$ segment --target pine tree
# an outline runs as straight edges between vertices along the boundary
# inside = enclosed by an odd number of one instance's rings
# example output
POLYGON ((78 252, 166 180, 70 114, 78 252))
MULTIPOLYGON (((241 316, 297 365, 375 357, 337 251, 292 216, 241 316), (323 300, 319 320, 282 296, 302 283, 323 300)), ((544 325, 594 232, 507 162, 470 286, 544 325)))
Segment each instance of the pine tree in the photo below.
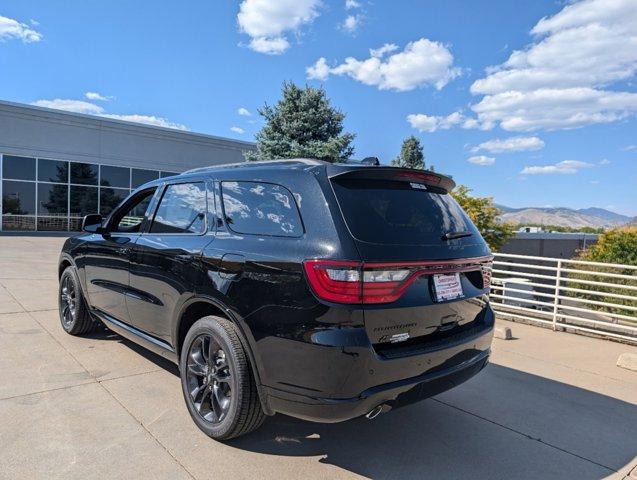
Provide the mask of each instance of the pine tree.
POLYGON ((404 140, 401 149, 399 156, 392 161, 393 166, 416 169, 425 169, 425 158, 422 146, 419 139, 412 135, 404 140))
POLYGON ((257 152, 245 152, 246 160, 268 160, 282 158, 313 158, 336 162, 350 157, 355 152, 351 143, 356 135, 349 133, 343 133, 343 122, 345 115, 339 110, 332 107, 324 89, 310 87, 300 88, 292 82, 283 82, 282 97, 275 106, 264 105, 258 112, 266 120, 266 124, 256 136, 257 152))

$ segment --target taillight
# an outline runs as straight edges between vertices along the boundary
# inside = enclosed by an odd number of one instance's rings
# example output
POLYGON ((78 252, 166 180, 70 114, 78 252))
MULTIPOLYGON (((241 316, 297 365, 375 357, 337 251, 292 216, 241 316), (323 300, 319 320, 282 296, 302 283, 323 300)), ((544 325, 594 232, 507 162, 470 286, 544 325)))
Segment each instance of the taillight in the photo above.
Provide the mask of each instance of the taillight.
POLYGON ((492 269, 492 262, 486 262, 481 265, 482 276, 483 282, 483 288, 488 289, 490 289, 491 285, 492 269))
POLYGON ((482 269, 484 288, 489 288, 491 269, 490 264, 482 263, 486 258, 442 261, 419 262, 369 263, 351 261, 327 260, 305 260, 304 267, 308 280, 315 294, 321 299, 336 303, 357 304, 372 304, 395 302, 420 275, 429 274, 474 271, 482 269), (489 269, 484 269, 487 264, 489 269))
POLYGON ((381 303, 392 302, 399 298, 403 291, 408 286, 406 282, 414 270, 400 266, 377 268, 373 267, 367 268, 360 262, 323 260, 308 260, 304 264, 308 279, 315 293, 322 299, 339 303, 381 303))
POLYGON ((305 270, 309 281, 314 291, 320 298, 337 303, 359 303, 361 295, 360 290, 360 269, 361 265, 359 262, 318 260, 311 260, 304 262, 305 270))

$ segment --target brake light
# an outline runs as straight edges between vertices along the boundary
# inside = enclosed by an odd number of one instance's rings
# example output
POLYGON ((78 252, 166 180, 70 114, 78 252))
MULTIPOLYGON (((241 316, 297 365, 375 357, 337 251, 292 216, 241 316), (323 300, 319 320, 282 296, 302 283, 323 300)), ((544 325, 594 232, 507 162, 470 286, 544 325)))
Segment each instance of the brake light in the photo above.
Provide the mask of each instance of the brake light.
POLYGON ((405 267, 385 268, 364 268, 362 262, 318 260, 309 260, 304 263, 306 273, 309 281, 314 291, 320 298, 337 303, 384 303, 396 300, 402 293, 401 287, 413 271, 405 267))
POLYGON ((407 178, 415 180, 423 181, 437 185, 441 182, 441 178, 437 175, 433 174, 417 172, 399 172, 395 174, 395 177, 400 178, 407 178))
POLYGON ((320 298, 337 303, 359 303, 360 299, 360 262, 336 261, 314 261, 305 261, 304 266, 308 279, 314 291, 320 298))
POLYGON ((306 260, 303 265, 309 282, 315 294, 321 299, 336 303, 355 304, 368 304, 389 303, 397 300, 419 276, 427 274, 474 271, 482 269, 483 284, 487 285, 490 281, 491 265, 482 263, 491 258, 464 259, 445 261, 381 263, 368 263, 352 261, 324 260, 306 260), (488 271, 484 266, 488 265, 488 271))

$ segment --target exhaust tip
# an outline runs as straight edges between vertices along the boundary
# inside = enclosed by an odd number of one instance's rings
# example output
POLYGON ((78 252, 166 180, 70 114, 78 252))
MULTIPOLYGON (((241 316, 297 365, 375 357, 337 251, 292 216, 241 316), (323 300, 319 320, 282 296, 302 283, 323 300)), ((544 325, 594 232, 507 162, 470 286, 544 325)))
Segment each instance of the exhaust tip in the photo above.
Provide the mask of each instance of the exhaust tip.
POLYGON ((378 405, 367 413, 365 416, 367 419, 371 420, 375 418, 382 413, 383 409, 383 405, 378 405))

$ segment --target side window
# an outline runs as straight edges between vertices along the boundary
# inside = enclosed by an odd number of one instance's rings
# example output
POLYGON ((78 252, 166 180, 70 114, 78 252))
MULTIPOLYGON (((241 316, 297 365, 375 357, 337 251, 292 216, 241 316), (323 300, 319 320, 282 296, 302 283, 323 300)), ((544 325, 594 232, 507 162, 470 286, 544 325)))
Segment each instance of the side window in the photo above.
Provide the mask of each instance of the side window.
POLYGON ((206 215, 207 209, 205 183, 188 183, 169 185, 164 192, 151 227, 150 233, 182 233, 199 234, 204 232, 206 227, 206 215))
POLYGON ((113 217, 110 223, 112 226, 110 231, 117 232, 139 232, 151 201, 156 189, 152 188, 143 192, 140 196, 135 199, 133 203, 124 207, 124 209, 114 213, 113 217))
POLYGON ((297 237, 303 235, 303 228, 298 209, 292 194, 287 188, 275 184, 252 182, 226 182, 221 183, 222 196, 226 222, 230 229, 238 233, 293 237, 297 237))

